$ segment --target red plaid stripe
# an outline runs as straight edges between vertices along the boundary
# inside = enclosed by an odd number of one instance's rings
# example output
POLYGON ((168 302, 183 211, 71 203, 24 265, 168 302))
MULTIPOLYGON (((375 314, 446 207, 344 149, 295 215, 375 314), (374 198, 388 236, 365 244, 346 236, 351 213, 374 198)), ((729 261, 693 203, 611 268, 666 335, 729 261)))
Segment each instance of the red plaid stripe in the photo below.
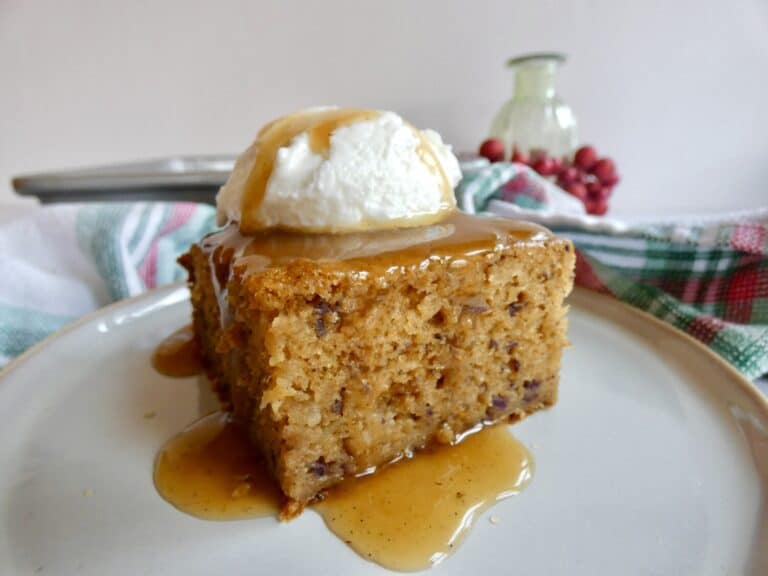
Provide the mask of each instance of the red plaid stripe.
POLYGON ((583 255, 579 250, 576 250, 576 256, 575 279, 576 284, 583 287, 607 294, 612 294, 603 281, 602 282, 587 259, 583 255))
POLYGON ((726 303, 724 319, 731 322, 742 323, 748 323, 751 317, 752 309, 752 303, 754 296, 756 281, 756 271, 748 270, 736 272, 730 282, 726 299, 726 303))
POLYGON ((718 332, 726 325, 723 321, 715 317, 702 315, 694 318, 688 326, 687 331, 690 335, 706 344, 712 343, 718 332))
POLYGON ((157 275, 158 243, 162 237, 173 232, 188 222, 193 215, 198 206, 192 203, 178 203, 173 206, 170 216, 156 236, 138 270, 139 275, 148 289, 156 288, 157 282, 157 275))
POLYGON ((728 282, 726 278, 717 277, 708 279, 700 278, 663 278, 655 280, 650 278, 644 282, 659 288, 685 303, 690 304, 712 304, 722 301, 726 296, 726 291, 728 286, 728 282))

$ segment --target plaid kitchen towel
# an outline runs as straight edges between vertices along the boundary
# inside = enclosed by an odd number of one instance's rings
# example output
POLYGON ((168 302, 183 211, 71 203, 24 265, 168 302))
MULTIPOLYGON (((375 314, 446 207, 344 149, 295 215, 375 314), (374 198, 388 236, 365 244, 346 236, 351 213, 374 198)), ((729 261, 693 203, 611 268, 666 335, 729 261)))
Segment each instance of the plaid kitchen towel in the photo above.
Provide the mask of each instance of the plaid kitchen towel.
MULTIPOLYGON (((189 245, 216 227, 213 207, 193 204, 138 203, 124 204, 66 205, 38 208, 0 218, 0 268, 4 273, 0 288, 0 366, 52 332, 90 310, 185 277, 175 260, 189 245)), ((751 379, 768 372, 768 252, 767 220, 726 224, 688 225, 652 225, 608 232, 573 224, 551 227, 571 238, 579 249, 577 283, 612 295, 664 320, 703 341, 751 379)), ((492 207, 491 203, 512 204, 515 198, 496 171, 491 175, 469 170, 456 192, 464 209, 504 213, 503 207, 492 207)), ((534 195, 520 201, 528 210, 545 211, 555 205, 561 210, 575 208, 552 198, 557 188, 539 179, 534 195)), ((524 195, 526 190, 517 186, 516 191, 524 195)), ((536 174, 527 174, 535 182, 536 174)))
POLYGON ((0 350, 0 366, 49 334, 84 314, 113 302, 186 277, 176 259, 188 246, 215 227, 215 215, 213 207, 188 203, 153 203, 111 204, 74 204, 0 212, 0 350))
POLYGON ((510 216, 531 216, 542 221, 560 235, 570 238, 578 249, 576 284, 608 294, 649 313, 698 339, 724 358, 746 376, 753 379, 768 373, 768 211, 760 209, 747 214, 722 215, 718 218, 689 218, 634 225, 586 216, 582 206, 575 207, 564 192, 526 167, 509 163, 479 165, 466 171, 456 193, 460 206, 468 212, 510 216))

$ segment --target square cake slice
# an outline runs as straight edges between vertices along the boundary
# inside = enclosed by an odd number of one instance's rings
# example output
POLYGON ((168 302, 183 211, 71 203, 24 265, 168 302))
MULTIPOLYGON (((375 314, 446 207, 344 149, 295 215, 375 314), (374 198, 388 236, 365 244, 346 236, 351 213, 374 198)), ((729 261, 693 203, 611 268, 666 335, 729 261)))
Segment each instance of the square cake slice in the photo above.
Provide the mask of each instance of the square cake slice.
POLYGON ((338 235, 308 235, 275 231, 244 237, 234 224, 201 240, 181 260, 189 272, 195 327, 208 373, 220 397, 245 427, 289 501, 299 508, 345 477, 364 473, 434 442, 450 443, 472 428, 504 419, 517 419, 556 402, 561 351, 567 343, 565 298, 573 286, 574 253, 571 243, 533 224, 457 214, 438 224, 419 228, 338 235))

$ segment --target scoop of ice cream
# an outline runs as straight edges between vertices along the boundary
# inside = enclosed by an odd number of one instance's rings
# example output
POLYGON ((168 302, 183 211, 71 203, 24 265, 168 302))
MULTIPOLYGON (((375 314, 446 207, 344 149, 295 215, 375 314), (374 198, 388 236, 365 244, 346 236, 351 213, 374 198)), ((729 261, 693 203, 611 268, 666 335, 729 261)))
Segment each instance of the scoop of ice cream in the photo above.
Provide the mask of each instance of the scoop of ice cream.
POLYGON ((310 233, 347 232, 427 225, 441 220, 455 209, 454 187, 461 178, 458 162, 451 150, 434 130, 418 130, 393 112, 337 108, 315 108, 281 118, 264 127, 255 141, 237 160, 232 174, 217 196, 218 222, 237 221, 243 234, 251 234, 266 228, 292 229, 310 233))

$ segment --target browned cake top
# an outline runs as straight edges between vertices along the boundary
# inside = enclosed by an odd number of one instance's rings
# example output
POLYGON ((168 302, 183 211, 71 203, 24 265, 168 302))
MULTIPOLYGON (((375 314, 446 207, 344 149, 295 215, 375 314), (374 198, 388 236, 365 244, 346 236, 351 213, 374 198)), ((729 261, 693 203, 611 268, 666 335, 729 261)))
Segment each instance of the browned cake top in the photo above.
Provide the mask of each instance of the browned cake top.
POLYGON ((200 248, 212 258, 218 279, 225 280, 235 268, 241 273, 257 273, 272 267, 283 266, 297 260, 307 260, 328 265, 343 263, 343 270, 384 271, 394 266, 408 266, 419 265, 427 259, 460 259, 502 249, 514 244, 539 244, 551 236, 551 232, 533 223, 505 219, 477 217, 457 212, 448 218, 434 225, 415 228, 364 232, 348 234, 304 234, 279 230, 270 230, 247 236, 241 234, 236 224, 231 224, 222 230, 206 236, 200 243, 200 248))

